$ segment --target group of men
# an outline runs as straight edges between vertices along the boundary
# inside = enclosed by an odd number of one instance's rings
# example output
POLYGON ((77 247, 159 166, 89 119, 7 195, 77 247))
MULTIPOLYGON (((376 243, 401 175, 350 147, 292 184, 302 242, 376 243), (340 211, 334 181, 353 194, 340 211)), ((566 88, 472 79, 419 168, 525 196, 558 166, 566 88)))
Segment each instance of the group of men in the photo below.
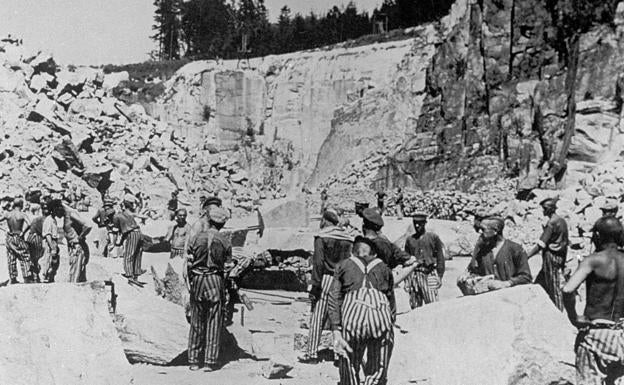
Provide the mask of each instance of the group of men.
POLYGON ((9 283, 14 284, 18 283, 18 264, 24 283, 43 282, 47 283, 54 282, 60 263, 59 250, 60 233, 56 218, 60 219, 63 233, 67 243, 69 259, 69 282, 86 282, 86 267, 88 263, 90 254, 86 241, 86 237, 91 229, 76 211, 58 199, 44 197, 39 203, 41 213, 32 217, 24 212, 24 200, 20 198, 13 199, 10 210, 2 214, 0 221, 7 221, 6 240, 6 246, 9 277, 9 283))
MULTIPOLYGON (((358 210, 363 222, 361 234, 355 235, 335 209, 326 208, 321 219, 321 229, 315 240, 312 261, 312 283, 310 293, 312 309, 307 353, 299 360, 308 363, 318 363, 318 349, 324 324, 328 319, 333 331, 334 350, 339 356, 340 385, 359 385, 361 368, 367 384, 385 384, 393 343, 392 325, 397 315, 393 288, 401 281, 405 281, 404 289, 409 293, 411 309, 439 300, 438 295, 445 269, 444 246, 438 236, 426 230, 427 216, 419 213, 412 215, 414 234, 407 238, 403 250, 388 240, 381 231, 384 223, 379 209, 365 208, 358 210), (392 270, 401 265, 403 269, 392 270)), ((528 259, 541 252, 542 267, 534 282, 542 286, 556 307, 562 311, 567 310, 570 320, 581 329, 576 344, 577 360, 576 365, 579 384, 601 384, 624 376, 624 235, 624 228, 616 217, 617 207, 610 204, 603 208, 603 216, 594 226, 592 239, 596 252, 583 259, 574 275, 566 267, 569 240, 567 222, 557 214, 557 199, 546 199, 540 203, 547 220, 540 238, 528 253, 517 243, 504 237, 505 219, 493 215, 475 214, 475 228, 480 234, 465 276, 481 278, 488 290, 498 290, 533 282, 528 259), (575 292, 584 281, 587 287, 587 303, 584 315, 577 318, 575 307, 575 292)))

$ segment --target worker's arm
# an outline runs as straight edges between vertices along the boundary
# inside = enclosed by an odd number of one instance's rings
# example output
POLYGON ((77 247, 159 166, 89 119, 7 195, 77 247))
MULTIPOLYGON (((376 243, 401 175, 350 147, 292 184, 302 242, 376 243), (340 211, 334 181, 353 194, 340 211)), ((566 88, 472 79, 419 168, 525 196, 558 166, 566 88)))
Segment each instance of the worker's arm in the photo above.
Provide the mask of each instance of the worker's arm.
POLYGON ((389 263, 389 267, 392 269, 398 265, 409 266, 416 262, 416 258, 410 255, 406 252, 391 242, 388 243, 391 245, 391 257, 389 263))
POLYGON ((509 280, 512 287, 513 286, 531 283, 532 279, 530 268, 528 261, 528 257, 526 253, 522 248, 523 247, 518 247, 518 250, 514 250, 512 258, 514 265, 516 269, 516 274, 509 280))
POLYGON ((92 221, 99 227, 103 226, 102 221, 101 223, 101 218, 100 211, 99 211, 92 217, 92 221))
POLYGON ((333 333, 333 344, 334 352, 339 355, 345 356, 352 351, 352 349, 342 336, 342 324, 341 309, 344 299, 342 291, 343 273, 344 275, 343 265, 339 264, 336 268, 335 274, 329 294, 329 302, 328 307, 331 326, 333 333))
POLYGON ((177 227, 177 222, 176 224, 169 226, 165 239, 170 243, 172 243, 174 237, 175 231, 177 227))
POLYGON ((548 245, 553 234, 554 228, 553 224, 549 222, 544 229, 544 231, 541 236, 536 245, 532 248, 528 254, 528 259, 539 253, 540 250, 546 249, 548 245))
POLYGON ((576 312, 576 291, 592 272, 594 268, 595 259, 591 256, 584 259, 579 263, 578 267, 574 273, 563 287, 562 291, 563 293, 563 305, 568 313, 568 317, 574 326, 579 326, 579 318, 576 312))
POLYGON ((441 281, 445 272, 445 264, 444 245, 440 238, 435 234, 434 241, 434 256, 436 260, 436 269, 439 277, 441 281))
POLYGON ((310 293, 309 293, 314 305, 315 303, 320 297, 322 289, 322 276, 324 268, 323 263, 324 259, 323 240, 321 237, 316 237, 314 243, 314 250, 312 258, 311 288, 310 293))

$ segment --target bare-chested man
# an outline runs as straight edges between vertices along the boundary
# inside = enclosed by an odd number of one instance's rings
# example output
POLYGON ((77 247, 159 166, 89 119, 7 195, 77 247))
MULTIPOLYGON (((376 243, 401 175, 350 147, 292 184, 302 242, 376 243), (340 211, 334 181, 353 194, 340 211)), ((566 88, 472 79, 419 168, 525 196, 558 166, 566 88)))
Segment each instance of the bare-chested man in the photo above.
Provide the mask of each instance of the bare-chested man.
POLYGON ((23 210, 24 202, 20 199, 15 199, 13 203, 12 210, 1 217, 0 221, 5 220, 7 221, 8 228, 6 242, 8 269, 11 284, 18 283, 17 276, 18 276, 17 265, 19 260, 23 278, 25 283, 29 283, 33 282, 31 262, 29 250, 28 246, 24 238, 30 227, 29 220, 23 210))

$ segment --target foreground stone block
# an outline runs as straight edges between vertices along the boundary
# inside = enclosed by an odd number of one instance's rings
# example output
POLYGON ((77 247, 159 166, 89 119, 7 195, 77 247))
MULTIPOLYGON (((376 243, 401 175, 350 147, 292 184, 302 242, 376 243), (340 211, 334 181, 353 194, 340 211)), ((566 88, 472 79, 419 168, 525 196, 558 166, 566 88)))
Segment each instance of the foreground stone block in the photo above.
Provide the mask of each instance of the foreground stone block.
POLYGON ((79 285, 62 283, 44 285, 40 284, 18 285, 0 288, 0 372, 0 383, 16 385, 38 384, 45 385, 71 384, 80 385, 114 385, 131 383, 130 368, 108 310, 108 294, 103 283, 98 282, 79 285))
POLYGON ((288 227, 294 228, 301 227, 307 227, 309 224, 309 211, 304 201, 284 200, 273 201, 265 202, 260 210, 260 215, 265 228, 288 227))
POLYGON ((389 383, 399 385, 422 382, 431 385, 490 385, 511 384, 522 385, 574 383, 574 355, 573 350, 575 331, 563 314, 557 310, 541 287, 534 285, 526 285, 499 291, 431 304, 399 317, 397 322, 406 333, 396 333, 395 346, 389 372, 389 383))

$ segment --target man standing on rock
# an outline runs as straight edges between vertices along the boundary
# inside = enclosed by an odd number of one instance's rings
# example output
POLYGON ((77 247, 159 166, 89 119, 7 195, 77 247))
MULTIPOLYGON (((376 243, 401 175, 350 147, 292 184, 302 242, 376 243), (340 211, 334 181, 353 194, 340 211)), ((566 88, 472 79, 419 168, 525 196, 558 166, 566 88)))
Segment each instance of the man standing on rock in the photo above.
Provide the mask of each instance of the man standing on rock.
POLYGON ((183 258, 185 252, 184 248, 190 231, 190 226, 187 222, 187 210, 182 208, 177 210, 176 214, 175 223, 169 230, 166 238, 171 245, 170 258, 172 259, 176 257, 183 258))
POLYGON ((178 191, 176 190, 171 193, 171 198, 168 202, 169 221, 170 220, 174 220, 175 216, 176 211, 177 213, 179 203, 178 200, 178 191))
POLYGON ((30 227, 27 216, 23 212, 23 201, 20 199, 14 199, 12 210, 7 214, 0 218, 0 221, 5 220, 7 221, 8 228, 6 240, 6 244, 8 268, 10 283, 14 284, 18 283, 17 277, 18 275, 17 265, 19 260, 24 283, 32 283, 33 279, 31 261, 27 243, 24 239, 25 234, 30 227))
POLYGON ((360 368, 364 366, 364 385, 385 385, 387 381, 387 374, 394 341, 393 326, 396 315, 396 308, 392 270, 377 257, 376 243, 369 238, 358 236, 354 241, 353 256, 339 263, 336 268, 329 296, 329 312, 334 340, 334 350, 340 357, 339 363, 340 385, 360 385, 360 368), (367 353, 366 364, 363 365, 365 350, 367 353))
POLYGON ((59 236, 57 223, 53 215, 48 202, 47 202, 42 205, 42 211, 44 215, 44 218, 42 226, 43 248, 43 255, 41 269, 43 272, 43 282, 48 283, 54 282, 57 271, 60 263, 58 242, 59 236))
POLYGON ((441 282, 445 271, 445 266, 444 245, 440 239, 436 234, 426 231, 427 215, 422 213, 417 213, 412 216, 415 233, 406 240, 405 247, 405 252, 416 257, 416 262, 418 266, 408 278, 406 282, 406 288, 410 296, 410 305, 412 309, 427 304, 438 301, 438 290, 441 286, 441 282))
POLYGON ((543 209, 544 216, 548 217, 548 221, 540 238, 535 247, 528 253, 529 259, 542 250, 542 268, 537 277, 535 283, 540 284, 547 293, 557 308, 562 311, 564 310, 562 291, 561 291, 565 282, 565 268, 567 256, 567 250, 569 242, 568 235, 568 229, 566 221, 556 214, 557 204, 556 199, 552 198, 544 199, 540 204, 543 209))
POLYGON ((231 243, 219 232, 227 221, 228 213, 221 207, 212 207, 208 214, 208 228, 199 232, 189 239, 187 251, 188 255, 186 273, 190 288, 190 325, 188 356, 191 370, 199 370, 202 364, 199 358, 204 357, 204 371, 212 371, 218 369, 220 364, 219 359, 221 336, 224 320, 225 289, 224 266, 232 257, 231 243))
POLYGON ((314 242, 314 253, 312 257, 312 281, 310 293, 312 312, 309 328, 308 350, 305 356, 300 359, 302 363, 318 363, 318 348, 321 338, 324 323, 328 317, 328 298, 336 266, 341 262, 351 256, 352 244, 352 238, 344 228, 339 227, 340 219, 336 211, 332 209, 326 209, 321 220, 321 229, 314 242))
POLYGON ((575 343, 577 384, 617 384, 624 379, 624 253, 620 250, 622 246, 621 235, 624 231, 621 223, 614 217, 603 217, 594 225, 592 241, 597 251, 581 261, 576 271, 563 288, 563 300, 569 319, 580 330, 575 343), (576 291, 584 281, 586 285, 586 304, 583 316, 577 316, 575 303, 576 291))
POLYGON ((124 272, 123 276, 133 283, 138 283, 138 277, 143 273, 141 266, 143 248, 142 235, 139 227, 134 218, 134 196, 128 194, 124 197, 123 206, 123 211, 118 213, 114 214, 111 221, 113 229, 116 235, 116 246, 123 246, 124 268, 124 272))
POLYGON ((56 217, 63 218, 63 230, 67 241, 69 258, 69 282, 79 283, 86 282, 86 267, 89 261, 90 256, 90 252, 86 241, 86 237, 90 232, 92 228, 79 216, 77 211, 65 205, 59 200, 52 202, 51 206, 56 217))
POLYGON ((385 205, 385 198, 387 194, 383 190, 379 190, 376 194, 377 198, 377 206, 380 213, 381 214, 383 214, 384 209, 385 205))
POLYGON ((494 278, 487 281, 487 288, 490 290, 498 290, 518 285, 531 283, 531 275, 527 255, 520 245, 503 237, 504 223, 504 219, 497 217, 490 217, 485 219, 481 222, 482 232, 482 239, 468 267, 468 271, 473 274, 480 276, 491 276, 494 278))
POLYGON ((106 196, 103 200, 103 207, 99 209, 92 219, 93 222, 100 228, 106 228, 107 232, 106 240, 102 248, 102 253, 105 258, 109 257, 112 251, 112 245, 114 244, 113 235, 111 224, 109 220, 114 212, 114 201, 106 196))
POLYGON ((405 209, 404 196, 403 192, 401 188, 398 188, 397 192, 396 201, 396 205, 398 209, 397 214, 398 218, 403 218, 405 215, 405 209))
POLYGON ((391 270, 399 265, 408 266, 412 265, 416 262, 416 258, 410 255, 388 240, 381 232, 384 222, 378 210, 371 208, 367 208, 362 211, 363 224, 362 231, 364 236, 372 240, 376 247, 377 257, 383 261, 391 270))

